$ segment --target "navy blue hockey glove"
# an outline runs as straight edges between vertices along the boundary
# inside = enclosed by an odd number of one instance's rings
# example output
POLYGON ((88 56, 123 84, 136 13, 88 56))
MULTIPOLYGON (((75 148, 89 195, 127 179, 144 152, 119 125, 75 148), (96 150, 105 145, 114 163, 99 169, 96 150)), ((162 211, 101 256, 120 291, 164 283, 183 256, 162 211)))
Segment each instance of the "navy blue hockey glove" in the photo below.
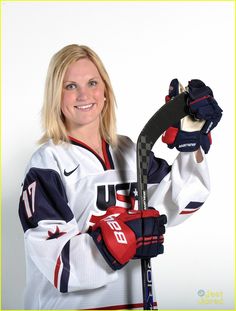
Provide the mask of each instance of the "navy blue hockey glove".
MULTIPOLYGON (((167 144, 169 148, 177 147, 177 150, 184 152, 190 152, 198 150, 201 146, 205 153, 208 153, 212 142, 210 130, 217 125, 222 115, 222 111, 214 99, 211 89, 205 85, 201 80, 191 80, 188 85, 187 90, 189 93, 189 101, 188 103, 189 115, 181 120, 176 124, 167 129, 162 137, 162 141, 167 144)), ((166 97, 166 103, 175 96, 184 91, 184 89, 177 79, 173 79, 170 84, 169 93, 166 97)))
POLYGON ((222 109, 218 105, 218 104, 214 98, 212 90, 201 81, 202 80, 194 79, 189 82, 189 83, 186 89, 189 94, 189 103, 188 101, 189 114, 196 120, 204 120, 206 121, 201 131, 202 133, 207 134, 214 128, 216 127, 222 116, 222 109))
POLYGON ((151 258, 163 253, 164 249, 163 244, 164 240, 163 235, 165 232, 165 224, 167 223, 167 219, 165 215, 160 215, 158 211, 154 209, 150 209, 143 211, 129 210, 121 207, 113 206, 108 208, 106 214, 102 216, 92 216, 91 220, 94 224, 89 232, 100 252, 106 261, 113 270, 121 269, 125 265, 132 259, 143 258, 151 258))

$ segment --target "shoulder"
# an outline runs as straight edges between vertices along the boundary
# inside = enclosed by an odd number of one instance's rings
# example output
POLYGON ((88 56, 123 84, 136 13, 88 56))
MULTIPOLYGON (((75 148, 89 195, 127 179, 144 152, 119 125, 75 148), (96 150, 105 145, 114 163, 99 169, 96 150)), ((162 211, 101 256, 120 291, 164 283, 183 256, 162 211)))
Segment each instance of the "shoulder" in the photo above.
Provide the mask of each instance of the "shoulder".
POLYGON ((129 168, 135 166, 136 156, 136 147, 134 143, 129 137, 121 135, 118 135, 117 144, 115 148, 112 148, 113 159, 119 168, 120 167, 125 167, 129 168))
POLYGON ((69 148, 69 144, 64 143, 56 145, 51 141, 53 140, 49 140, 49 141, 39 147, 32 155, 27 167, 26 172, 32 167, 36 168, 47 169, 52 169, 59 172, 58 164, 58 160, 61 154, 68 148, 69 148))
POLYGON ((118 150, 120 148, 124 149, 123 148, 131 150, 130 149, 136 150, 136 146, 134 142, 127 136, 122 135, 118 135, 118 141, 117 146, 118 150))

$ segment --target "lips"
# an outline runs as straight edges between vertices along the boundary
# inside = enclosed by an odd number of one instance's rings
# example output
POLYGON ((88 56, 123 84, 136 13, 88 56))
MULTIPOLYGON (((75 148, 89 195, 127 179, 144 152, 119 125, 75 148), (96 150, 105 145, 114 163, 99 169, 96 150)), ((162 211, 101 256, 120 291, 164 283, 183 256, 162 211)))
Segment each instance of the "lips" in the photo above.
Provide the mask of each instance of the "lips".
POLYGON ((86 111, 92 109, 92 107, 96 104, 94 103, 91 103, 87 104, 74 106, 75 108, 82 111, 86 111))

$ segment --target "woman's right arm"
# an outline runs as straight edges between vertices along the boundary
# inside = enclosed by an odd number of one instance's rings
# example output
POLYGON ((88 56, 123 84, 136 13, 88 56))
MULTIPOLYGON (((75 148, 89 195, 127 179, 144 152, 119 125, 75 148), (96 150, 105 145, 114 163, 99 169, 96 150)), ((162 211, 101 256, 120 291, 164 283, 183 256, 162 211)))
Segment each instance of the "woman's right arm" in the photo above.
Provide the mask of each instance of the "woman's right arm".
POLYGON ((98 288, 116 279, 118 274, 110 268, 101 255, 89 234, 80 232, 75 218, 69 206, 65 190, 59 174, 57 170, 45 168, 36 168, 31 165, 25 177, 22 193, 20 199, 19 214, 24 233, 26 252, 26 256, 29 256, 40 271, 60 292, 68 292, 80 290, 98 288))

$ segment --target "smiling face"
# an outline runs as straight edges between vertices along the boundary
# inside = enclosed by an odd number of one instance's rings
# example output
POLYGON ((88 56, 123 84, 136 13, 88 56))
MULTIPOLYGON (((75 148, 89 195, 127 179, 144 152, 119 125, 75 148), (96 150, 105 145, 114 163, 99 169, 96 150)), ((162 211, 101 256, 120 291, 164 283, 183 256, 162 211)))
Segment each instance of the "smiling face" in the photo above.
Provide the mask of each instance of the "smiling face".
POLYGON ((86 58, 84 58, 70 64, 67 69, 63 81, 61 108, 62 112, 65 118, 65 124, 68 131, 71 134, 82 128, 92 128, 98 131, 99 129, 99 117, 104 106, 105 85, 96 67, 93 62, 86 58))

